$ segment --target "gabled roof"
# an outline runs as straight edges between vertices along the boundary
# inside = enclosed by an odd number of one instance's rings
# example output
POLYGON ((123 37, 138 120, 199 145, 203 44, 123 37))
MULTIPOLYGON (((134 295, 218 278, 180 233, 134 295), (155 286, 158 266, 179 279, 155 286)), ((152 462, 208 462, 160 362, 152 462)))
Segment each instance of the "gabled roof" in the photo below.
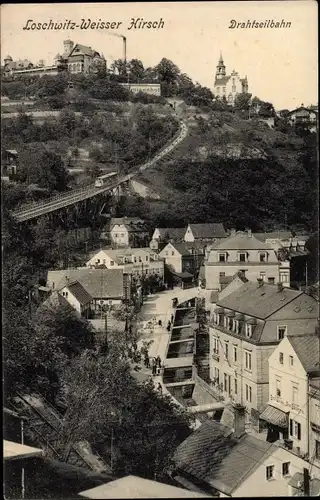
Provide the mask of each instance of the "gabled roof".
POLYGON ((178 240, 183 238, 186 230, 185 228, 155 228, 159 231, 161 239, 163 239, 167 237, 170 239, 174 239, 178 240))
POLYGON ((129 223, 136 224, 143 224, 146 222, 142 219, 137 217, 129 217, 125 216, 123 217, 115 218, 111 218, 110 221, 110 227, 111 227, 117 224, 117 225, 124 224, 131 224, 129 223))
MULTIPOLYGON (((107 249, 101 249, 109 258, 113 260, 118 264, 120 265, 124 263, 122 259, 126 257, 131 258, 132 256, 136 256, 142 253, 144 254, 148 254, 151 259, 151 255, 154 255, 156 252, 148 247, 145 247, 141 248, 129 248, 107 249)), ((91 259, 100 252, 100 251, 94 254, 91 258, 91 259)))
POLYGON ((215 237, 223 238, 227 236, 227 234, 222 223, 207 223, 195 224, 191 223, 189 226, 191 230, 194 237, 195 238, 217 238, 215 237))
POLYGON ((179 252, 181 256, 187 256, 191 255, 191 251, 193 251, 187 245, 182 242, 181 243, 171 242, 170 244, 179 252))
POLYGON ((264 243, 258 239, 253 235, 250 236, 247 232, 238 231, 235 235, 231 235, 216 244, 212 248, 212 250, 259 250, 274 251, 272 247, 264 243))
POLYGON ((306 111, 309 115, 310 113, 317 114, 317 110, 307 108, 303 106, 300 107, 293 110, 288 113, 290 115, 294 113, 295 113, 302 111, 306 111))
POLYGON ((85 305, 91 302, 93 298, 91 296, 78 281, 74 281, 72 282, 67 284, 66 286, 67 288, 78 301, 81 305, 85 305))
POLYGON ((75 55, 76 49, 79 49, 79 52, 76 53, 81 53, 81 54, 90 56, 92 57, 97 54, 99 55, 99 53, 90 47, 80 44, 76 44, 71 51, 69 55, 69 58, 71 55, 75 55))
POLYGON ((247 282, 236 290, 217 302, 219 306, 261 319, 265 319, 304 293, 301 291, 295 290, 288 288, 283 288, 283 290, 279 293, 277 285, 267 284, 260 286, 252 282, 247 282))
POLYGON ((121 299, 124 293, 123 288, 123 269, 99 269, 81 268, 79 269, 68 269, 56 271, 48 271, 47 282, 49 286, 54 281, 56 290, 60 290, 70 282, 75 280, 79 282, 91 297, 96 298, 116 298, 121 299))
POLYGON ((319 337, 315 334, 300 334, 302 335, 290 336, 287 337, 294 350, 307 373, 311 374, 313 373, 320 372, 320 351, 319 349, 320 341, 319 337))
POLYGON ((231 495, 234 490, 251 474, 259 467, 261 462, 275 449, 275 445, 269 443, 256 438, 245 433, 240 439, 236 439, 229 428, 219 423, 212 420, 208 420, 202 424, 200 428, 195 431, 177 448, 173 458, 175 464, 178 471, 182 471, 193 478, 205 482, 214 488, 227 495, 231 495))
POLYGON ((253 232, 254 237, 264 242, 268 239, 282 239, 287 240, 293 237, 292 232, 290 231, 274 231, 274 232, 254 233, 253 232))
POLYGON ((38 310, 43 310, 44 308, 49 309, 56 309, 59 307, 66 307, 73 310, 73 309, 69 302, 63 296, 58 293, 58 291, 54 290, 48 298, 39 306, 38 310))

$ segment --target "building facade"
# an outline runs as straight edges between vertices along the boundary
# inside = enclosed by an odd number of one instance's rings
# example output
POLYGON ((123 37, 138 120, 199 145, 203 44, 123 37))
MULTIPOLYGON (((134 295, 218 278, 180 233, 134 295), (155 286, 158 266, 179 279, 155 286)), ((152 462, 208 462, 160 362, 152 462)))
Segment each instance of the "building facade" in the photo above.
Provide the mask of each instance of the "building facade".
POLYGON ((134 94, 139 94, 137 93, 142 92, 150 95, 161 96, 161 85, 159 84, 143 83, 120 83, 120 85, 126 89, 134 94))
POLYGON ((286 260, 279 262, 276 251, 270 246, 254 237, 250 231, 245 232, 239 231, 232 233, 229 237, 224 239, 218 244, 212 247, 205 262, 205 276, 206 288, 212 290, 221 290, 221 279, 228 276, 232 276, 237 272, 242 272, 248 280, 253 281, 261 279, 265 282, 274 283, 281 282, 286 287, 290 287, 290 264, 286 260))
POLYGON ((149 238, 149 233, 145 223, 142 219, 136 218, 132 218, 125 217, 121 218, 117 218, 111 219, 109 229, 107 235, 109 232, 111 244, 115 247, 144 247, 148 244, 149 238))
POLYGON ((239 75, 234 69, 229 77, 226 73, 226 67, 221 54, 216 68, 216 72, 213 92, 216 98, 221 99, 225 98, 228 104, 233 106, 237 95, 243 93, 248 93, 249 91, 247 76, 241 79, 239 75))
POLYGON ((317 442, 320 438, 320 409, 317 390, 312 391, 311 383, 320 383, 320 353, 319 349, 320 339, 314 332, 285 337, 279 344, 269 358, 269 399, 268 406, 260 417, 267 424, 269 441, 275 441, 279 440, 289 449, 306 459, 314 459, 319 453, 317 442))
POLYGON ((166 265, 170 268, 177 273, 182 273, 187 272, 193 274, 199 269, 201 262, 201 255, 196 247, 191 247, 185 243, 181 243, 169 242, 159 253, 159 257, 164 260, 166 265))
POLYGON ((317 321, 318 309, 317 301, 303 292, 269 284, 247 282, 223 298, 218 300, 209 324, 209 335, 210 355, 209 359, 211 384, 219 396, 235 401, 246 406, 248 415, 252 417, 252 421, 257 424, 259 415, 266 407, 269 397, 269 373, 268 360, 275 348, 284 337, 314 332, 317 321))

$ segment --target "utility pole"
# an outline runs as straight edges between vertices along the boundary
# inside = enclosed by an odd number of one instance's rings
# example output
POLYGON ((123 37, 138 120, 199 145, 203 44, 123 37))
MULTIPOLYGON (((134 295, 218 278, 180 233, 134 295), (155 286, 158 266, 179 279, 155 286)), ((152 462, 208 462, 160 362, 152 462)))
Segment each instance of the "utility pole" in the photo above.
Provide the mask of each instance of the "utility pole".
MULTIPOLYGON (((21 474, 21 494, 23 500, 25 497, 25 471, 24 467, 22 467, 21 474)), ((23 446, 24 442, 24 423, 22 418, 21 420, 21 443, 23 446)))

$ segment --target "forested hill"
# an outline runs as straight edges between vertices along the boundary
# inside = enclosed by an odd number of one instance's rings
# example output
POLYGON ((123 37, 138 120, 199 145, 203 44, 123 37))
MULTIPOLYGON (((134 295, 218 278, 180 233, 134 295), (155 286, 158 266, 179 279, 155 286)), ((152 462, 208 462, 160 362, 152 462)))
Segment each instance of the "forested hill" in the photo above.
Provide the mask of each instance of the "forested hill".
POLYGON ((317 226, 317 145, 316 134, 304 129, 296 130, 283 119, 276 120, 273 128, 256 118, 250 120, 241 118, 235 111, 215 111, 195 113, 190 107, 181 112, 189 123, 190 135, 176 151, 174 157, 144 174, 143 179, 150 187, 157 186, 163 204, 154 205, 155 223, 162 225, 184 224, 188 221, 200 222, 207 221, 222 221, 229 227, 245 228, 250 227, 254 230, 274 229, 289 225, 298 229, 314 230, 317 226))

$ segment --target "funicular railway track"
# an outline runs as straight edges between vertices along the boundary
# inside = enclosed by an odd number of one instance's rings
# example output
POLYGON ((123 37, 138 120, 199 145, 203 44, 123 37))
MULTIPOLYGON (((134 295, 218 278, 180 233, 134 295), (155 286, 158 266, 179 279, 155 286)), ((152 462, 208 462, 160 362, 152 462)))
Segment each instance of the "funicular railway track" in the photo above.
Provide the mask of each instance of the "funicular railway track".
POLYGON ((26 417, 30 430, 36 434, 36 439, 52 453, 54 457, 60 461, 64 462, 93 471, 103 473, 112 473, 111 469, 108 465, 96 451, 93 454, 89 442, 83 441, 71 445, 69 450, 67 446, 62 446, 63 424, 63 419, 56 409, 51 406, 40 394, 35 393, 31 396, 17 393, 11 406, 17 413, 26 417))
POLYGON ((188 126, 182 121, 179 122, 179 130, 173 138, 171 137, 168 144, 161 149, 155 156, 136 168, 134 172, 111 180, 105 183, 103 187, 97 188, 92 184, 74 190, 68 193, 54 196, 46 200, 27 204, 12 212, 12 215, 17 222, 22 222, 27 221, 77 203, 96 196, 105 192, 114 190, 122 184, 129 182, 135 176, 151 167, 168 155, 184 140, 188 133, 188 126))

